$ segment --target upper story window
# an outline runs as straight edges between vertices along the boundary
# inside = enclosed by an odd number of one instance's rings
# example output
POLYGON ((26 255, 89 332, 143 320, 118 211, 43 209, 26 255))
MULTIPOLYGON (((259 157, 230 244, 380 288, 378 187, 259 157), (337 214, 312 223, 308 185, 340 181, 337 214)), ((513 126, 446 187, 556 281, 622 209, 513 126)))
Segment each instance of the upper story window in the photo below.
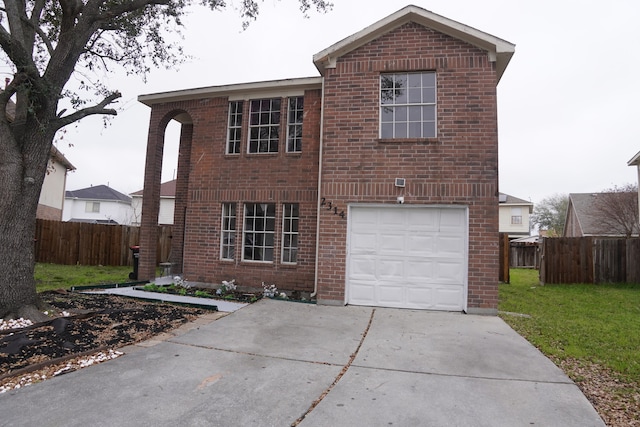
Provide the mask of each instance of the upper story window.
POLYGON ((242 136, 242 119, 243 101, 233 101, 229 103, 228 139, 227 142, 227 154, 239 154, 242 136))
POLYGON ((250 105, 249 136, 249 142, 248 153, 278 153, 279 136, 280 130, 281 102, 280 98, 269 99, 251 100, 250 105))
POLYGON ((418 73, 393 73, 381 75, 380 104, 380 138, 385 139, 418 138, 436 138, 436 72, 420 72, 418 73))
POLYGON ((93 202, 89 201, 91 202, 86 202, 85 207, 85 212, 90 213, 99 213, 100 211, 100 202, 93 202))
POLYGON ((287 152, 302 152, 302 134, 303 112, 303 97, 294 97, 289 98, 288 109, 287 134, 287 152))
POLYGON ((511 224, 514 225, 521 225, 522 223, 522 208, 516 207, 512 207, 511 210, 511 224))

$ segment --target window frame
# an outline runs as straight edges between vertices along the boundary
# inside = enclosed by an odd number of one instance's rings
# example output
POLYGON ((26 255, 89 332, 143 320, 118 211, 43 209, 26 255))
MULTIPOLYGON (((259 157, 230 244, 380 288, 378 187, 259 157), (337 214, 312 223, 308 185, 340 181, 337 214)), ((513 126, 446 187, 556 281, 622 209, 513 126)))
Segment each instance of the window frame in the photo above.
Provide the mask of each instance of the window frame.
POLYGON ((220 257, 221 260, 231 261, 235 260, 235 245, 237 233, 237 207, 236 203, 222 203, 221 226, 220 257), (225 254, 230 254, 230 257, 225 257, 225 254), (225 248, 229 248, 228 252, 225 252, 225 248), (228 236, 228 240, 224 238, 228 236))
POLYGON ((87 201, 85 204, 85 213, 100 213, 100 202, 94 201, 87 201), (88 207, 91 206, 91 208, 88 207))
POLYGON ((225 153, 229 155, 236 155, 241 153, 241 149, 243 121, 243 109, 244 105, 242 100, 229 101, 228 121, 227 128, 227 137, 225 153), (232 138, 232 131, 234 131, 234 138, 232 138))
POLYGON ((300 212, 299 203, 283 203, 281 242, 281 255, 280 259, 282 264, 293 265, 297 264, 299 252, 299 234, 300 212), (285 253, 288 252, 288 255, 285 260, 285 253), (295 240, 295 244, 291 243, 295 240))
POLYGON ((381 73, 379 83, 379 138, 383 140, 422 139, 433 139, 438 137, 437 102, 437 74, 434 70, 433 71, 381 73), (391 87, 385 85, 385 79, 391 78, 392 83, 391 87), (404 80, 407 90, 403 91, 399 84, 404 80), (416 126, 420 127, 420 136, 415 135, 416 126), (420 75, 420 83, 416 87, 416 77, 420 75), (399 131, 404 128, 404 133, 396 136, 399 131), (419 112, 420 119, 415 118, 419 112))
POLYGON ((279 151, 282 115, 282 98, 269 98, 253 99, 249 101, 249 116, 247 142, 247 154, 277 154, 279 151), (269 109, 262 110, 265 102, 269 102, 269 109), (266 143, 267 147, 266 151, 262 150, 262 143, 266 143), (268 132, 266 137, 261 134, 266 130, 268 132), (259 106, 258 111, 254 110, 254 106, 259 106), (274 103, 277 103, 277 109, 274 109, 274 103), (268 119, 264 123, 262 119, 268 119), (254 130, 257 134, 254 138, 254 130), (275 131, 275 137, 272 135, 275 131))
POLYGON ((276 220, 277 215, 275 203, 244 203, 243 231, 242 236, 242 261, 261 263, 274 263, 276 220), (255 259, 256 250, 260 251, 260 259, 255 259), (251 250, 251 256, 247 258, 247 250, 251 250), (262 215, 258 215, 258 206, 262 211, 262 215), (250 206, 253 206, 253 215, 250 214, 250 206), (253 245, 247 245, 247 242, 253 242, 253 245), (256 244, 259 239, 263 244, 256 244), (270 259, 266 259, 268 254, 270 254, 270 259), (268 216, 271 211, 273 216, 268 216), (263 236, 260 240, 257 236, 263 236), (270 224, 272 228, 268 228, 270 224))
POLYGON ((518 207, 512 207, 511 210, 511 225, 522 225, 523 218, 522 215, 522 208, 518 207))
POLYGON ((287 111, 287 129, 286 152, 289 153, 302 153, 302 137, 304 113, 304 96, 296 96, 294 97, 289 97, 287 104, 288 108, 287 111))

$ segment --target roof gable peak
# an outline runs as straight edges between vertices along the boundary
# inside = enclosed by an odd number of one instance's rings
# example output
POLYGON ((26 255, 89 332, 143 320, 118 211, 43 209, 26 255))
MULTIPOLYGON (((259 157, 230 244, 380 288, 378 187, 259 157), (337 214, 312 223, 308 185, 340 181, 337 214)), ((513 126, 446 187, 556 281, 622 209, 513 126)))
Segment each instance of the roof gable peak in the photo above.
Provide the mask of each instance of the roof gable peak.
POLYGON ((487 51, 490 60, 495 62, 499 81, 515 50, 515 45, 502 39, 455 21, 414 5, 409 5, 352 35, 319 52, 313 56, 313 61, 320 73, 324 76, 326 68, 335 68, 338 58, 379 37, 409 22, 413 22, 463 41, 487 51))

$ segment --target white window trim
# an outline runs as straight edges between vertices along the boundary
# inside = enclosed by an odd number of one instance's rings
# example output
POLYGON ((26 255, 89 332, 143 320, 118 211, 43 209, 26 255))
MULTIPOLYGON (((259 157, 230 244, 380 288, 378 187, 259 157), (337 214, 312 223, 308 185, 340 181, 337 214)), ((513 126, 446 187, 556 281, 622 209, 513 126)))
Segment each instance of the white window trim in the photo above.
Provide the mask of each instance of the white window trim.
MULTIPOLYGON (((437 109, 438 103, 437 99, 438 95, 437 90, 437 73, 434 71, 428 71, 405 72, 380 73, 378 94, 379 98, 379 110, 378 114, 379 122, 378 137, 381 139, 422 139, 437 138, 438 134, 438 118, 437 109), (434 135, 430 136, 398 138, 394 136, 390 138, 382 136, 382 124, 383 122, 382 117, 384 105, 393 107, 412 106, 435 106, 434 117, 434 135), (417 103, 395 104, 382 104, 382 76, 387 75, 398 75, 400 74, 433 74, 435 79, 434 96, 435 101, 431 103, 417 103)), ((424 123, 424 120, 419 123, 424 123)))
POLYGON ((246 135, 247 145, 247 154, 252 155, 272 155, 276 154, 280 151, 282 142, 281 128, 282 126, 282 97, 273 97, 271 98, 257 98, 249 100, 248 114, 247 137, 246 135), (280 110, 277 110, 280 114, 279 120, 277 124, 278 128, 278 139, 277 143, 278 149, 274 151, 267 151, 263 152, 259 151, 259 141, 258 144, 258 151, 252 152, 251 149, 251 131, 253 128, 268 127, 274 127, 276 123, 271 123, 268 125, 251 125, 252 108, 251 104, 255 101, 262 101, 264 100, 280 100, 280 110))
POLYGON ((241 100, 237 100, 233 101, 229 101, 229 106, 227 126, 227 137, 225 150, 225 154, 230 155, 239 155, 241 152, 242 130, 243 114, 244 102, 241 100), (231 139, 231 129, 237 129, 240 128, 240 139, 236 142, 239 144, 239 148, 238 152, 231 152, 229 151, 231 139), (239 114, 240 116, 240 126, 231 126, 232 109, 230 105, 240 103, 240 110, 239 114))
POLYGON ((235 218, 236 222, 236 227, 237 229, 237 207, 235 203, 222 203, 222 209, 221 222, 222 220, 221 229, 220 252, 220 259, 229 261, 230 260, 235 260, 236 244, 237 238, 237 233, 236 229, 226 229, 225 226, 225 218, 235 218), (234 242, 233 247, 232 258, 224 258, 224 247, 225 249, 224 241, 225 233, 230 233, 233 237, 234 242), (227 206, 236 208, 233 216, 225 216, 225 207, 227 206))
MULTIPOLYGON (((297 97, 291 97, 287 98, 287 124, 286 147, 286 153, 302 153, 302 132, 304 117, 304 96, 299 96, 297 97), (291 114, 291 100, 297 100, 298 98, 302 99, 303 106, 302 111, 302 118, 300 122, 290 122, 291 114), (301 130, 300 139, 300 150, 289 150, 289 142, 291 135, 291 128, 299 126, 301 130)), ((300 111, 298 110, 294 110, 295 112, 300 111)))
MULTIPOLYGON (((273 203, 254 203, 248 202, 243 204, 242 239, 242 261, 245 262, 269 264, 273 264, 275 258, 276 234, 276 230, 275 223, 277 216, 277 205, 273 203), (265 230, 258 232, 265 235, 269 234, 273 234, 273 246, 263 246, 262 249, 271 248, 272 250, 272 260, 259 260, 249 259, 245 258, 245 251, 246 247, 245 245, 247 229, 246 231, 247 205, 257 205, 259 204, 270 205, 274 205, 274 214, 273 219, 274 227, 273 231, 269 231, 265 230)), ((250 231, 250 233, 256 234, 255 230, 250 231)), ((264 216, 265 220, 272 217, 264 216)), ((268 211, 268 208, 265 210, 268 211)))

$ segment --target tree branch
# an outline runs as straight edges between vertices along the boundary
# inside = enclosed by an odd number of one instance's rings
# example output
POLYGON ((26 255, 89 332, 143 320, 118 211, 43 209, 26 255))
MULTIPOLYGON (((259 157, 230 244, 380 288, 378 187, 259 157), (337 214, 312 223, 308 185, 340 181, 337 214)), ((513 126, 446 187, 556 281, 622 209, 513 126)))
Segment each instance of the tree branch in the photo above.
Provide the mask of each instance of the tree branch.
POLYGON ((117 111, 113 109, 104 108, 122 96, 120 92, 114 92, 105 98, 99 103, 91 107, 84 108, 66 116, 61 117, 52 124, 53 129, 56 130, 60 129, 65 126, 75 122, 85 117, 92 115, 117 115, 117 111))

